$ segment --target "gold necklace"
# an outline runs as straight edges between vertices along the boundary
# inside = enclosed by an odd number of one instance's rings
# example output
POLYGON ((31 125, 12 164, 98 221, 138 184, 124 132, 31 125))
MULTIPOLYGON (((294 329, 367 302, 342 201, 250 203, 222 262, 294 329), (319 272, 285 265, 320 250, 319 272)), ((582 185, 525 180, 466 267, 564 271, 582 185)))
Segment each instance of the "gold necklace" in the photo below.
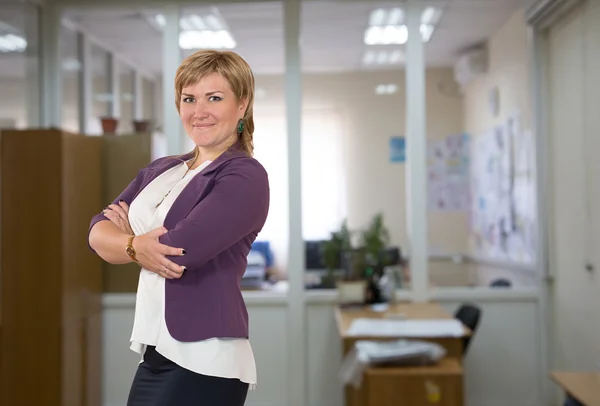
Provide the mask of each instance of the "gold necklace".
MULTIPOLYGON (((177 183, 179 183, 180 182, 176 182, 171 188, 163 197, 158 203, 155 207, 156 208, 158 208, 163 202, 166 198, 171 192, 177 183)), ((193 161, 188 166, 186 162, 187 169, 180 181, 185 178, 185 177, 194 165, 197 159, 197 156, 195 156, 193 161)))

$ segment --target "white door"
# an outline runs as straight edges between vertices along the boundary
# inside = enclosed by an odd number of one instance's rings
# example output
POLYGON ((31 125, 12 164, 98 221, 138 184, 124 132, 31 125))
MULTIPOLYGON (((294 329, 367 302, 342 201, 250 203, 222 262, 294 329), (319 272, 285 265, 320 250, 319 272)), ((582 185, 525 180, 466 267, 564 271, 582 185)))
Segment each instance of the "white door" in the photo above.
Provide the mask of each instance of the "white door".
POLYGON ((550 217, 552 222, 550 254, 556 281, 553 290, 556 334, 555 359, 557 368, 580 369, 600 369, 600 264, 600 148, 600 51, 600 2, 589 1, 549 29, 548 83, 550 96, 549 120, 552 170, 549 177, 552 192, 550 217), (588 263, 595 267, 595 271, 585 270, 588 263))

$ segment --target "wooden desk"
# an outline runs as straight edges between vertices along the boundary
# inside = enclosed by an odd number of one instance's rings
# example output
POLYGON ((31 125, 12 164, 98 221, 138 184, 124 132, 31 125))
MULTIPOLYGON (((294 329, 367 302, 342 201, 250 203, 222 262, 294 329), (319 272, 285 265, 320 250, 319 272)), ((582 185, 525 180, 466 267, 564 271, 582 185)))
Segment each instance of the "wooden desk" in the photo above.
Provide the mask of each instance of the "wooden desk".
MULTIPOLYGON (((360 388, 347 387, 345 393, 347 406, 386 406, 398 403, 399 397, 404 397, 404 401, 412 406, 427 405, 431 403, 442 404, 438 401, 427 399, 430 385, 432 392, 431 396, 436 396, 435 391, 444 391, 444 405, 463 405, 462 362, 462 337, 410 337, 412 338, 437 343, 446 349, 447 353, 446 359, 435 366, 425 367, 369 368, 365 373, 363 384, 360 388)), ((351 350, 355 342, 361 340, 375 340, 379 341, 400 339, 405 337, 358 336, 347 334, 354 320, 362 318, 370 318, 381 319, 401 315, 403 320, 432 319, 453 319, 453 316, 436 303, 407 303, 405 304, 393 304, 384 312, 373 311, 368 307, 356 309, 335 308, 335 316, 338 332, 343 342, 343 352, 344 356, 351 350)), ((464 336, 472 334, 468 328, 464 327, 464 336)))
MULTIPOLYGON (((350 350, 356 341, 361 340, 394 340, 404 337, 378 337, 349 335, 348 332, 353 321, 360 318, 376 318, 378 319, 387 318, 394 315, 401 315, 407 320, 414 319, 453 319, 453 316, 450 314, 438 304, 434 303, 406 303, 402 304, 393 304, 384 312, 380 312, 374 311, 367 307, 359 309, 341 309, 337 306, 334 312, 339 334, 343 341, 343 351, 344 355, 350 350)), ((444 337, 430 338, 424 337, 415 339, 430 341, 438 344, 446 349, 448 357, 462 358, 462 337, 444 337)), ((470 330, 464 326, 464 337, 471 334, 470 330)))
POLYGON ((393 315, 403 315, 407 319, 452 319, 453 317, 437 303, 398 303, 390 305, 388 309, 384 312, 373 311, 370 307, 366 307, 358 309, 342 309, 338 306, 335 310, 335 315, 340 335, 345 336, 350 327, 351 323, 356 319, 361 318, 384 318, 393 315))
POLYGON ((600 373, 586 372, 563 372, 555 371, 550 374, 553 381, 554 381, 571 396, 586 406, 600 406, 600 373))

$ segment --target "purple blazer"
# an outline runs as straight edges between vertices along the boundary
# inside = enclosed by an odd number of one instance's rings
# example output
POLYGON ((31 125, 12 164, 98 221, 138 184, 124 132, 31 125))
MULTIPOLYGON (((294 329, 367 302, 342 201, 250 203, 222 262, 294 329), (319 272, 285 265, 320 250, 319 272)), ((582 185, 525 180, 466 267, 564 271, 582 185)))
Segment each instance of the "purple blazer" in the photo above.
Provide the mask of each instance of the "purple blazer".
MULTIPOLYGON (((248 313, 240 290, 240 281, 246 270, 248 253, 253 242, 265 223, 268 212, 270 195, 267 172, 258 161, 237 150, 234 146, 222 154, 191 180, 174 202, 164 221, 164 227, 169 231, 159 238, 159 242, 173 247, 185 249, 187 255, 168 258, 173 262, 185 266, 186 270, 180 279, 165 279, 165 320, 171 336, 181 342, 193 342, 217 337, 224 338, 248 338, 248 313)), ((166 157, 158 159, 139 172, 137 176, 115 200, 114 205, 123 200, 129 205, 150 182, 165 171, 193 157, 191 153, 180 157, 166 157)), ((103 214, 98 214, 92 218, 89 230, 99 221, 108 220, 103 214)))

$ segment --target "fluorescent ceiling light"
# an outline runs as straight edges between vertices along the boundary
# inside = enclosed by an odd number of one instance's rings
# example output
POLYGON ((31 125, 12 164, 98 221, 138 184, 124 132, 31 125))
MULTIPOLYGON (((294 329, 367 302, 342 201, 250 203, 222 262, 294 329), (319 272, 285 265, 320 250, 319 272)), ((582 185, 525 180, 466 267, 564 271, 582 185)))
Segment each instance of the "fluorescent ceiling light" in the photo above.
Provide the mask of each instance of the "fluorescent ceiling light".
POLYGON ((205 21, 209 28, 215 30, 223 30, 226 28, 224 23, 221 18, 213 14, 210 14, 205 17, 205 21))
POLYGON ((420 29, 422 40, 422 41, 426 43, 430 41, 432 35, 435 29, 433 25, 421 24, 420 29))
POLYGON ((227 29, 224 23, 220 18, 214 15, 210 14, 203 17, 193 14, 194 15, 187 16, 180 19, 180 27, 182 31, 193 30, 197 31, 200 30, 211 30, 218 31, 227 29))
POLYGON ((404 23, 404 11, 400 8, 393 8, 388 10, 380 8, 372 11, 370 15, 369 22, 370 27, 371 26, 400 25, 404 23))
MULTIPOLYGON (((405 21, 405 16, 404 11, 400 8, 393 8, 388 10, 379 8, 371 12, 369 20, 369 27, 365 30, 364 39, 364 43, 368 45, 401 45, 406 43, 408 39, 408 30, 405 21)), ((441 10, 433 7, 428 7, 422 12, 420 30, 423 42, 428 42, 431 38, 437 24, 441 17, 441 10)))
POLYGON ((370 65, 374 63, 376 54, 374 51, 367 51, 363 56, 363 64, 368 65, 370 65))
POLYGON ((376 94, 381 95, 388 94, 392 94, 397 92, 397 85, 393 84, 384 84, 376 86, 375 91, 376 94))
POLYGON ((408 36, 408 31, 406 25, 397 26, 387 25, 389 26, 372 27, 368 28, 365 33, 364 42, 368 45, 378 45, 401 44, 406 43, 408 36))
MULTIPOLYGON (((406 43, 408 39, 408 29, 406 25, 395 26, 387 25, 389 26, 375 27, 370 27, 365 31, 364 38, 364 43, 367 45, 401 45, 406 43)), ((420 26, 422 41, 427 42, 430 40, 434 30, 434 26, 422 24, 420 26)))
POLYGON ((93 99, 99 102, 111 102, 113 101, 113 97, 111 93, 96 93, 95 95, 94 93, 93 99))
POLYGON ((22 37, 17 35, 11 34, 7 34, 5 35, 0 35, 0 52, 23 52, 27 47, 27 41, 22 37))
POLYGON ((386 10, 384 9, 376 9, 371 12, 370 16, 369 25, 372 26, 378 26, 385 25, 386 14, 386 10))
POLYGON ((154 22, 155 22, 157 27, 160 29, 164 28, 164 27, 166 24, 166 20, 164 16, 165 15, 159 14, 154 17, 154 22))
POLYGON ((429 25, 433 25, 434 26, 438 23, 440 18, 441 18, 441 10, 433 7, 427 7, 423 12, 421 16, 421 24, 429 25))
POLYGON ((388 13, 387 20, 387 24, 390 25, 399 25, 403 23, 404 19, 404 13, 402 9, 400 8, 392 8, 388 13))
POLYGON ((389 58, 389 54, 384 52, 381 52, 377 54, 375 58, 375 63, 380 65, 385 64, 386 64, 389 58))
MULTIPOLYGON (((195 21, 189 18, 183 18, 181 19, 180 20, 180 29, 183 31, 205 29, 205 27, 200 28, 195 25, 197 25, 195 21)), ((202 24, 202 19, 198 22, 202 24)))
POLYGON ((401 62, 403 54, 402 53, 400 50, 395 50, 397 51, 394 51, 389 54, 388 61, 389 64, 397 64, 401 62))
POLYGON ((63 70, 69 72, 73 72, 81 70, 81 64, 77 59, 71 58, 67 58, 62 61, 61 65, 63 70))
MULTIPOLYGON (((186 50, 199 49, 232 49, 236 47, 236 43, 225 22, 220 16, 217 11, 202 15, 193 14, 183 17, 179 20, 181 30, 179 38, 179 44, 181 48, 186 50)), ((166 24, 166 20, 163 14, 157 14, 151 22, 157 29, 162 30, 166 24)))
MULTIPOLYGON (((215 13, 211 13, 201 16, 194 14, 180 18, 180 29, 183 31, 192 31, 211 30, 215 31, 226 30, 227 26, 221 17, 215 13)), ((158 14, 154 16, 154 26, 162 30, 166 24, 166 20, 163 14, 158 14)))
POLYGON ((196 49, 230 49, 235 48, 236 43, 228 31, 224 30, 216 31, 203 30, 205 31, 184 31, 180 33, 179 42, 180 47, 187 50, 196 49))
POLYGON ((377 51, 369 50, 363 55, 363 59, 362 61, 364 65, 395 65, 401 63, 403 58, 403 54, 401 50, 388 51, 384 50, 377 51))

